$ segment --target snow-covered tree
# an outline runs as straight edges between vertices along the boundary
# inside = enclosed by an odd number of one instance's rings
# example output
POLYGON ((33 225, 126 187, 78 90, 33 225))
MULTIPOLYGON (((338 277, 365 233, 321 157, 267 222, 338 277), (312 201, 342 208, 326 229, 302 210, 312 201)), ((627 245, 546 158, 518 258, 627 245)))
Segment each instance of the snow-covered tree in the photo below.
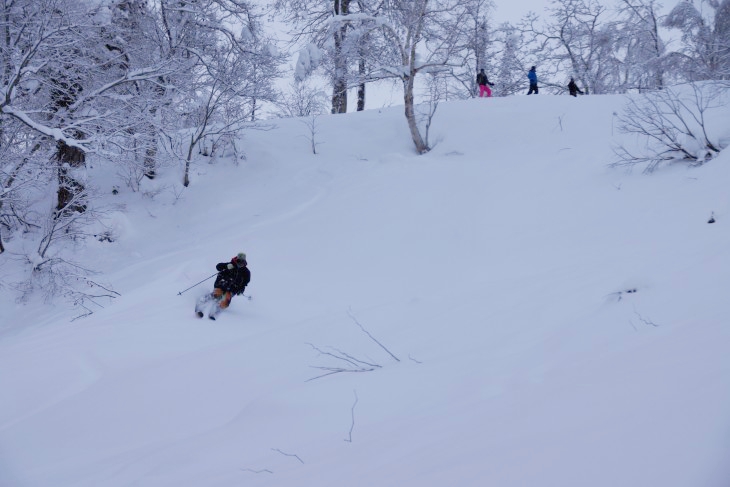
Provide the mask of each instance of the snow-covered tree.
POLYGON ((663 88, 665 84, 664 75, 665 70, 663 58, 666 50, 665 44, 660 35, 659 29, 661 22, 661 18, 659 14, 660 6, 655 0, 620 0, 617 9, 619 16, 617 31, 619 36, 617 47, 623 54, 620 78, 621 91, 635 89, 640 91, 663 88))
MULTIPOLYGON (((402 82, 403 90, 405 115, 416 150, 420 154, 428 152, 430 148, 419 126, 415 109, 414 94, 415 78, 421 73, 450 72, 461 64, 463 46, 465 21, 469 0, 387 0, 382 3, 382 10, 376 15, 362 15, 357 19, 360 29, 368 32, 371 38, 371 48, 368 54, 371 68, 369 76, 374 79, 396 78, 402 82)), ((339 21, 351 21, 341 17, 339 21)))
POLYGON ((730 0, 699 0, 698 4, 693 0, 682 0, 671 11, 664 20, 663 26, 681 31, 683 47, 674 58, 674 69, 679 70, 684 79, 691 80, 723 80, 730 79, 730 0))
POLYGON ((177 64, 186 62, 190 65, 184 72, 176 71, 169 81, 174 90, 173 102, 167 112, 176 123, 173 138, 173 148, 186 165, 182 184, 190 185, 189 172, 196 146, 203 140, 211 140, 214 146, 232 141, 245 127, 245 123, 255 118, 261 102, 275 102, 276 94, 273 85, 282 58, 261 27, 261 15, 252 3, 242 0, 211 0, 207 2, 192 2, 165 0, 161 3, 160 14, 166 47, 166 57, 177 64))
POLYGON ((456 95, 461 98, 475 97, 478 91, 476 83, 476 75, 481 68, 494 78, 496 47, 496 34, 491 24, 491 17, 495 7, 493 0, 470 0, 465 6, 466 13, 461 28, 464 36, 463 43, 463 56, 461 69, 455 69, 453 75, 457 85, 456 95))
POLYGON ((526 45, 526 37, 523 31, 510 23, 504 23, 498 28, 496 39, 500 47, 497 56, 494 76, 497 88, 497 96, 506 96, 513 95, 527 89, 527 81, 526 74, 529 66, 538 64, 536 59, 526 45))
MULTIPOLYGON (((244 128, 243 121, 252 119, 261 101, 274 100, 273 82, 280 57, 267 41, 253 7, 244 0, 211 0, 204 2, 181 0, 6 0, 0 1, 0 210, 0 237, 20 235, 27 240, 36 239, 37 254, 27 256, 34 272, 50 272, 53 277, 38 282, 59 282, 58 263, 68 263, 59 242, 70 239, 77 243, 87 235, 84 229, 97 210, 93 199, 94 185, 86 171, 88 161, 110 163, 135 175, 129 179, 154 178, 160 159, 159 148, 175 149, 173 142, 183 131, 188 137, 225 137, 244 128)), ((189 165, 190 157, 180 157, 189 165)), ((0 252, 6 248, 0 240, 0 252)))
MULTIPOLYGON (((57 175, 57 195, 55 209, 58 215, 85 211, 88 203, 83 196, 87 185, 85 172, 86 160, 89 154, 112 159, 119 146, 112 142, 129 137, 140 120, 130 112, 129 96, 123 96, 130 86, 155 78, 160 72, 159 66, 131 67, 127 59, 105 41, 115 37, 110 35, 109 10, 114 6, 63 0, 19 0, 0 4, 0 26, 2 30, 2 88, 0 99, 0 122, 4 128, 22 124, 23 131, 12 131, 13 137, 25 132, 24 144, 16 139, 5 139, 6 143, 14 144, 13 151, 21 161, 32 153, 34 160, 52 146, 55 154, 39 169, 57 175), (28 146, 28 140, 36 140, 28 146)), ((20 182, 16 177, 7 181, 20 182)))
POLYGON ((349 38, 352 27, 348 22, 333 22, 336 17, 347 17, 355 7, 362 8, 366 6, 365 0, 358 2, 350 0, 277 0, 274 5, 275 11, 283 16, 285 22, 291 26, 293 41, 303 45, 295 74, 296 80, 300 81, 307 75, 320 66, 320 61, 326 61, 322 64, 332 85, 332 113, 347 113, 347 91, 350 80, 350 64, 357 59, 357 50, 349 38))
POLYGON ((327 96, 323 90, 318 87, 313 85, 309 80, 298 81, 293 82, 290 86, 288 93, 284 94, 276 104, 279 108, 278 115, 285 118, 294 117, 305 117, 319 115, 326 113, 328 104, 327 96))
MULTIPOLYGON (((613 27, 607 20, 607 8, 596 0, 552 0, 549 10, 550 18, 545 27, 539 26, 536 16, 526 18, 524 29, 532 35, 534 46, 542 56, 541 65, 548 64, 561 79, 571 75, 586 93, 601 94, 611 91, 612 81, 615 77, 617 62, 614 58, 616 34, 613 27)), ((563 82, 558 85, 563 91, 563 82)))
POLYGON ((0 40, 2 63, 2 86, 0 90, 0 118, 2 149, 7 158, 2 162, 2 214, 5 228, 28 241, 23 251, 31 269, 29 283, 59 283, 82 280, 80 267, 72 263, 73 254, 60 243, 75 242, 85 237, 85 229, 96 213, 91 196, 93 192, 86 170, 89 157, 112 160, 118 152, 116 142, 120 133, 128 134, 138 119, 131 115, 121 93, 124 87, 147 80, 152 74, 152 68, 132 69, 123 66, 125 60, 104 42, 109 25, 109 5, 63 0, 19 0, 0 3, 0 29, 4 34, 0 40), (14 232, 21 229, 28 233, 14 232))

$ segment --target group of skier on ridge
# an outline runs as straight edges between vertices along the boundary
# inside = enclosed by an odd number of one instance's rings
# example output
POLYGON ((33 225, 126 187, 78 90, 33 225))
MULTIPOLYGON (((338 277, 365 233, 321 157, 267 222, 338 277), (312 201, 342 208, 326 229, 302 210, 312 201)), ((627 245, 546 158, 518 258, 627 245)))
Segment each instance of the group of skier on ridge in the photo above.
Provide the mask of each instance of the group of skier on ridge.
MULTIPOLYGON (((490 87, 495 85, 491 82, 490 82, 483 68, 478 73, 476 79, 477 84, 479 87, 479 97, 491 97, 492 93, 490 87)), ((538 78, 536 72, 536 66, 532 66, 527 75, 529 82, 529 89, 527 95, 539 93, 538 84, 538 78)), ((570 95, 575 97, 579 94, 585 94, 579 88, 572 77, 567 87, 570 95)))

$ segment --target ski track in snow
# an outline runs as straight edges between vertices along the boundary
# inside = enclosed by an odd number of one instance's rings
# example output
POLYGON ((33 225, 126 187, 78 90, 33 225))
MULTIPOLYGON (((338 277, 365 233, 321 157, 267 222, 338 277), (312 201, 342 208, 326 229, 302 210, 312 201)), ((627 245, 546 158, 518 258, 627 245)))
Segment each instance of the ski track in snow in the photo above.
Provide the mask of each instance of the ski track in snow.
POLYGON ((59 404, 68 399, 87 390, 100 380, 103 374, 102 368, 99 363, 91 359, 89 355, 83 356, 73 356, 69 355, 68 361, 76 365, 74 379, 58 393, 48 400, 39 405, 34 405, 34 407, 18 416, 0 424, 0 431, 7 429, 19 423, 27 420, 47 409, 59 404))

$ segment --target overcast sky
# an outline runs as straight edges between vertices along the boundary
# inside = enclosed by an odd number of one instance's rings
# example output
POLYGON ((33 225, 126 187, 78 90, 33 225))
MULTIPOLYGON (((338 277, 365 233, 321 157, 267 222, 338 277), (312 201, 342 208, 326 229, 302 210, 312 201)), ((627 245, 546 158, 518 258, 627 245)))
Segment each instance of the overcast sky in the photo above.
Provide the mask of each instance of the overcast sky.
POLYGON ((496 7, 495 16, 495 20, 498 22, 510 21, 508 22, 517 22, 526 14, 531 10, 538 14, 543 14, 544 8, 550 4, 550 0, 495 0, 496 7))
MULTIPOLYGON (((496 8, 494 17, 497 22, 502 22, 506 21, 513 22, 518 22, 526 14, 531 10, 544 18, 544 9, 551 5, 551 0, 494 0, 496 8)), ((676 5, 681 0, 665 0, 661 2, 663 7, 660 11, 665 13, 676 5)), ((599 2, 608 7, 612 6, 616 3, 612 0, 603 0, 599 2)))

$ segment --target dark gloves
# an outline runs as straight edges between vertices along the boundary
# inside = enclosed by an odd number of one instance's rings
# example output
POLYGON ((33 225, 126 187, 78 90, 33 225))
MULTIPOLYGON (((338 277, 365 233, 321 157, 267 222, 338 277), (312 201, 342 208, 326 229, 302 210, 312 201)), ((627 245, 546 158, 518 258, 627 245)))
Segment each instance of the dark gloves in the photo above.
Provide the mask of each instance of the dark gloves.
POLYGON ((489 85, 491 86, 495 86, 493 85, 495 84, 490 82, 489 85))

